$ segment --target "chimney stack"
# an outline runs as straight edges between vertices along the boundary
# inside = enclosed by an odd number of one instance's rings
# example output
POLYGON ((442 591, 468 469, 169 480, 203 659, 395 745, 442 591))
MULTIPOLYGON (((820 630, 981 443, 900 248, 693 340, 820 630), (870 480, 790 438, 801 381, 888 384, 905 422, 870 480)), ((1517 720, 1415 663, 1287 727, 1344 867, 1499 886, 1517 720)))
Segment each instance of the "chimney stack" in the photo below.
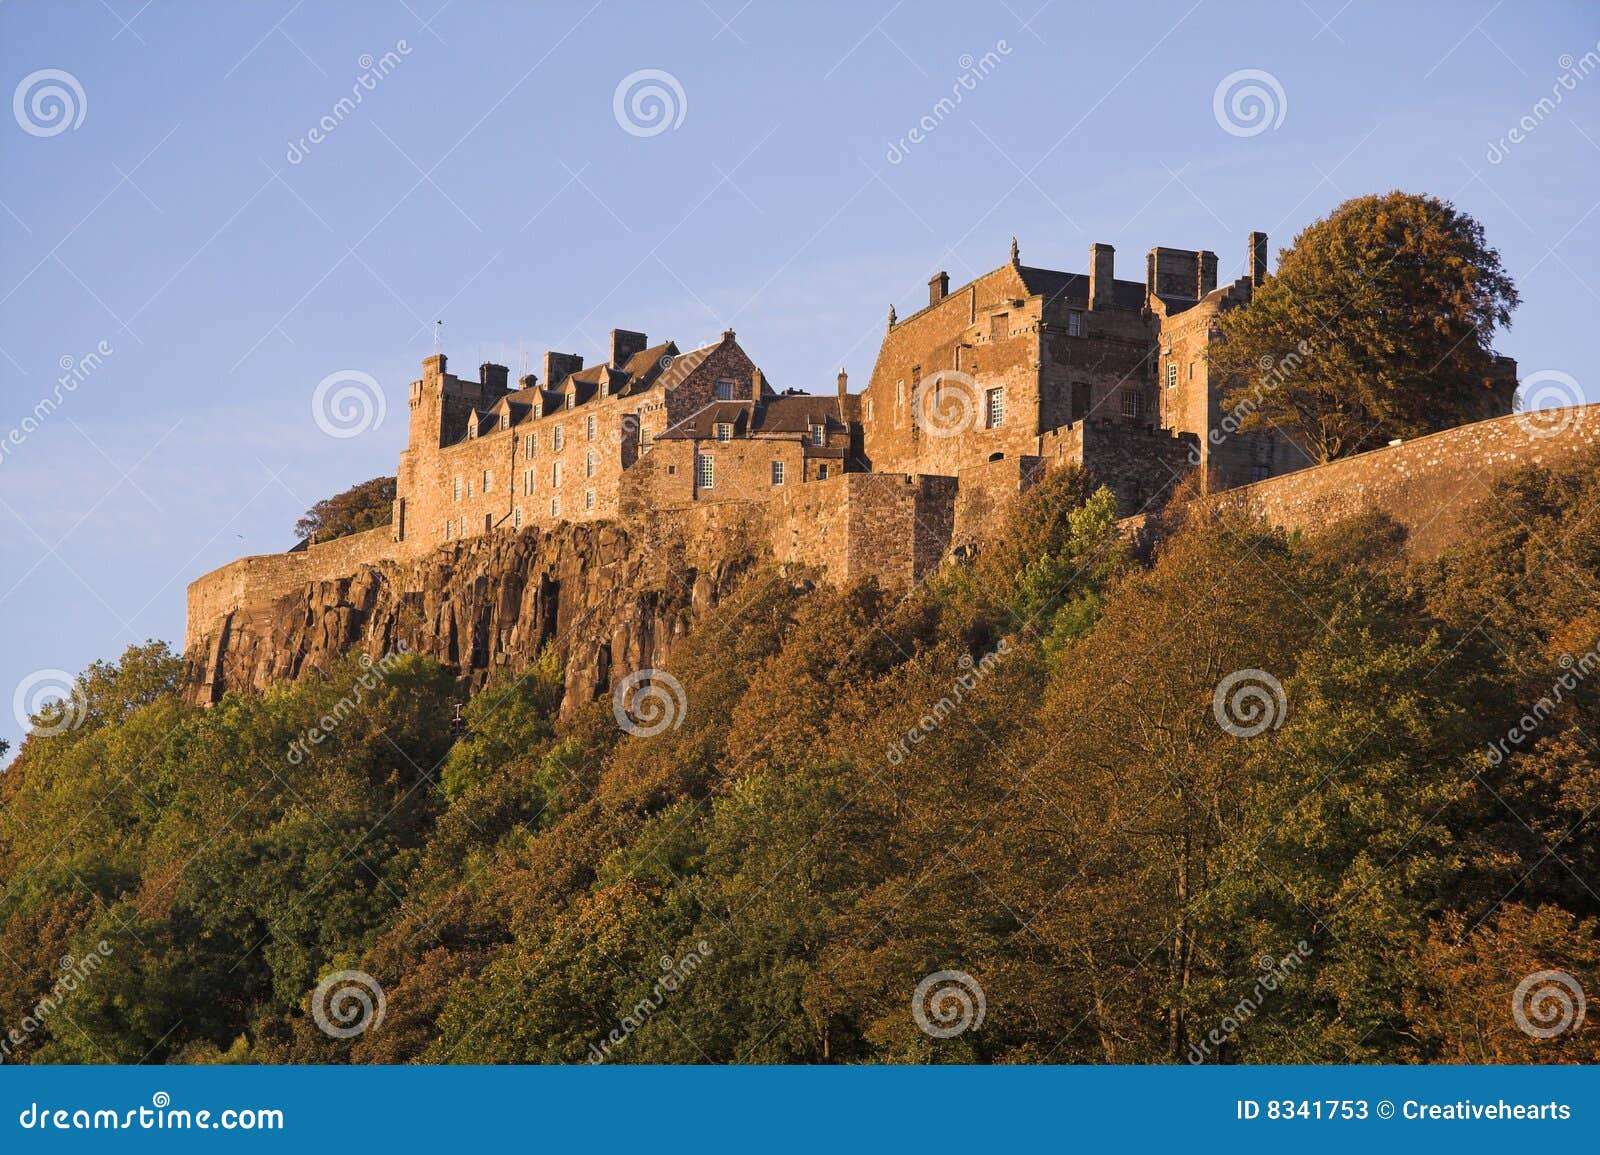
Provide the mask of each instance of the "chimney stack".
POLYGON ((1267 274, 1268 250, 1268 237, 1264 232, 1254 231, 1249 234, 1249 276, 1252 284, 1258 286, 1262 284, 1267 274))
POLYGON ((567 377, 583 368, 583 355, 546 351, 544 358, 545 389, 558 390, 567 377))
POLYGON ((848 393, 848 382, 846 370, 841 369, 838 374, 837 379, 837 390, 838 396, 841 401, 847 397, 848 393))
POLYGON ((1114 246, 1102 243, 1092 243, 1090 249, 1089 304, 1091 310, 1109 307, 1114 303, 1114 246))
POLYGON ((766 380, 762 371, 758 367, 752 370, 752 401, 760 400, 767 392, 766 380))
POLYGON ((480 363, 479 372, 480 385, 486 390, 494 389, 503 392, 508 391, 509 370, 507 366, 489 362, 480 363))
POLYGON ((527 390, 534 389, 537 385, 538 379, 537 375, 533 374, 525 374, 519 380, 520 389, 527 390))
POLYGON ((947 296, 949 291, 949 279, 947 271, 941 271, 929 279, 929 306, 936 304, 947 296))
POLYGON ((1210 251, 1202 251, 1197 254, 1197 288, 1196 299, 1202 299, 1217 287, 1218 259, 1215 253, 1210 251))
POLYGON ((611 336, 610 366, 621 369, 630 358, 647 348, 648 343, 646 333, 617 329, 612 329, 611 336))

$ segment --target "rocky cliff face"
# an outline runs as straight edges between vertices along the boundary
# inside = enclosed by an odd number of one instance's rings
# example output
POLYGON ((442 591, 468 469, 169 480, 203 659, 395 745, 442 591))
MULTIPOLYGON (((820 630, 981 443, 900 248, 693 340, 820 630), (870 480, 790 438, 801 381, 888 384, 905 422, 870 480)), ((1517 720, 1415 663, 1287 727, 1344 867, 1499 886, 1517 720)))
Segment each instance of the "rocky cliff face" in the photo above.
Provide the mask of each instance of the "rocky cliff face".
POLYGON ((667 520, 626 528, 601 522, 486 535, 414 560, 357 565, 349 575, 305 582, 288 591, 231 603, 209 622, 192 622, 186 653, 190 694, 199 703, 215 702, 228 690, 262 690, 276 682, 314 673, 351 648, 378 657, 399 647, 436 657, 475 691, 495 669, 521 670, 552 642, 563 660, 567 681, 565 707, 570 709, 607 691, 617 677, 641 668, 665 666, 674 643, 767 557, 765 538, 738 509, 727 509, 693 529, 667 520))

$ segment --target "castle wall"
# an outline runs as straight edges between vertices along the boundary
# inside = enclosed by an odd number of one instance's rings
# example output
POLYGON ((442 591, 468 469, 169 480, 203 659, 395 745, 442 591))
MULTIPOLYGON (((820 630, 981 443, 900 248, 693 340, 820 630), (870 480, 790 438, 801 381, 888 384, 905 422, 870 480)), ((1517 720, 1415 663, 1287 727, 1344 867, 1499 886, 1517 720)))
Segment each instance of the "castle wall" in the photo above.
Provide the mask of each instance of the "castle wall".
POLYGON ((888 589, 905 590, 921 581, 939 565, 949 546, 954 524, 957 488, 956 478, 878 473, 850 473, 816 482, 778 496, 770 505, 769 520, 772 553, 779 562, 825 568, 830 581, 849 582, 873 577, 888 589))
POLYGON ((1021 456, 983 464, 961 473, 953 511, 951 546, 955 548, 975 545, 991 537, 1018 496, 1033 485, 1043 473, 1044 461, 1038 456, 1021 456))
POLYGON ((1078 465, 1090 471, 1099 483, 1110 487, 1116 493, 1118 514, 1127 517, 1159 508, 1172 488, 1192 469, 1191 458, 1198 443, 1192 435, 1178 434, 1151 426, 1137 426, 1107 418, 1080 422, 1042 437, 1041 456, 1050 467, 1078 465))
POLYGON ((1432 557, 1472 529, 1466 520, 1473 505, 1487 495, 1490 478, 1518 466, 1569 461, 1600 448, 1600 404, 1560 411, 1564 427, 1548 436, 1532 436, 1526 415, 1511 415, 1448 430, 1229 491, 1214 498, 1218 508, 1245 510, 1287 529, 1313 529, 1370 509, 1385 513, 1409 529, 1408 549, 1414 556, 1432 557))

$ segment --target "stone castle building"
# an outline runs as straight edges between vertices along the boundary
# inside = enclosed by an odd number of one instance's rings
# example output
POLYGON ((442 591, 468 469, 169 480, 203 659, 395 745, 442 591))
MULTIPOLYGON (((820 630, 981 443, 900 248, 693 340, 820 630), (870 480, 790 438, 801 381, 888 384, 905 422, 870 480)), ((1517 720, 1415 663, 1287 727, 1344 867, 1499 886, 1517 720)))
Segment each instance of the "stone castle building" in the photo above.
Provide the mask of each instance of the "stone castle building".
POLYGON ((1214 490, 1284 473, 1307 463, 1294 447, 1267 434, 1207 435, 1219 428, 1221 383, 1210 379, 1206 354, 1218 313, 1246 302, 1266 274, 1267 237, 1252 233, 1245 276, 1219 288, 1215 252, 1162 248, 1147 253, 1143 280, 1118 279, 1112 245, 1090 245, 1088 272, 1070 273, 1023 265, 1014 240, 1009 262, 952 291, 943 271, 930 280, 928 305, 905 319, 893 311, 869 383, 853 395, 842 371, 833 396, 776 390, 729 330, 715 343, 683 352, 671 341, 651 345, 644 333, 613 329, 608 359, 586 368, 580 354, 546 352, 542 378, 529 374, 512 386, 507 367, 486 362, 472 381, 450 374, 443 353, 428 358, 410 390, 410 437, 399 463, 391 542, 398 556, 413 556, 469 537, 530 525, 636 517, 710 502, 766 506, 779 558, 824 565, 841 580, 870 572, 897 586, 917 580, 950 546, 975 539, 996 503, 1024 488, 1048 465, 1084 465, 1114 490, 1126 515, 1150 508, 1184 475, 1197 467, 1214 490))

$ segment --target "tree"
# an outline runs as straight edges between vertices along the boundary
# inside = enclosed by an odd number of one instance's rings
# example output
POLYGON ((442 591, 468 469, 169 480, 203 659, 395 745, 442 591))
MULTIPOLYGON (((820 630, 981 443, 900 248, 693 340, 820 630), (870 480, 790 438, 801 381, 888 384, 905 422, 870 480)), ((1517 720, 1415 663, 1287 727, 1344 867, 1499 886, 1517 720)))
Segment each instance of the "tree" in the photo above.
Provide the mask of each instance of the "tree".
POLYGON ((1211 345, 1211 371, 1229 384, 1221 401, 1241 431, 1274 430, 1284 434, 1319 463, 1381 445, 1396 437, 1412 437, 1507 411, 1511 386, 1489 344, 1497 326, 1506 326, 1520 297, 1477 220, 1434 197, 1396 192, 1352 199, 1302 232, 1281 256, 1278 273, 1256 289, 1252 302, 1219 317, 1222 340, 1211 345))
POLYGON ((334 496, 318 502, 296 523, 295 532, 299 538, 324 541, 391 523, 396 492, 396 478, 392 476, 372 478, 334 496))

